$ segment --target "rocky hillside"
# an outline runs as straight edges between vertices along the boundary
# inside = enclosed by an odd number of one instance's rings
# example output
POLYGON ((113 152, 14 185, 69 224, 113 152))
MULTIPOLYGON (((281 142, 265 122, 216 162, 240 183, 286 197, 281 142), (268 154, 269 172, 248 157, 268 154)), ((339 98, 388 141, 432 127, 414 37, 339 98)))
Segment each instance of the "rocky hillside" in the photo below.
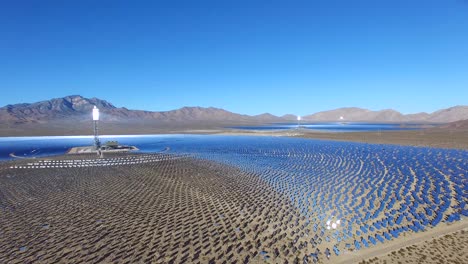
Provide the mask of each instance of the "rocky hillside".
POLYGON ((74 96, 68 96, 63 98, 59 98, 28 104, 25 103, 21 104, 10 105, 0 108, 0 121, 7 121, 17 123, 37 122, 48 121, 55 119, 78 118, 84 115, 91 113, 91 110, 95 105, 101 109, 105 110, 106 112, 113 111, 117 108, 107 101, 94 98, 89 99, 76 95, 74 96))
POLYGON ((114 121, 118 120, 125 121, 161 121, 192 122, 196 121, 215 122, 247 122, 280 121, 280 118, 267 114, 256 116, 250 116, 237 114, 221 109, 216 108, 190 107, 185 107, 175 110, 158 112, 135 110, 130 110, 124 107, 118 108, 107 101, 95 98, 88 99, 78 95, 74 95, 30 104, 20 104, 10 105, 0 108, 0 121, 12 123, 26 123, 35 122, 42 123, 52 121, 67 119, 68 120, 83 121, 91 119, 91 110, 95 105, 101 110, 101 119, 104 121, 114 121))
POLYGON ((440 126, 440 128, 445 129, 465 130, 468 130, 468 119, 466 120, 461 120, 445 124, 440 126))
POLYGON ((468 106, 457 106, 449 108, 440 110, 433 113, 429 116, 427 120, 433 122, 442 122, 444 123, 449 122, 453 122, 461 120, 465 120, 468 119, 468 106))
MULTIPOLYGON (((91 109, 96 105, 101 111, 101 121, 119 121, 149 123, 155 122, 178 123, 200 123, 239 124, 285 122, 295 122, 297 116, 289 114, 279 117, 266 113, 254 116, 237 114, 219 108, 185 107, 176 110, 159 112, 138 110, 130 110, 124 107, 116 107, 107 101, 96 98, 85 98, 79 95, 73 95, 29 104, 25 103, 5 106, 0 108, 0 123, 19 124, 48 123, 52 121, 62 121, 67 120, 75 122, 89 121, 91 117, 91 109)), ((320 112, 302 117, 305 122, 330 121, 335 121, 351 122, 355 121, 374 122, 428 122, 445 123, 468 119, 468 106, 456 106, 447 109, 443 109, 432 113, 421 113, 404 115, 392 109, 373 111, 367 109, 352 107, 320 112)))
POLYGON ((428 113, 421 113, 404 115, 399 112, 392 109, 389 109, 377 111, 373 111, 366 109, 352 107, 348 108, 341 108, 333 110, 320 112, 310 115, 304 117, 304 120, 311 121, 339 121, 350 122, 354 121, 377 122, 428 122, 443 123, 452 122, 465 119, 468 119, 468 106, 456 106, 447 109, 443 109, 430 114, 428 113))

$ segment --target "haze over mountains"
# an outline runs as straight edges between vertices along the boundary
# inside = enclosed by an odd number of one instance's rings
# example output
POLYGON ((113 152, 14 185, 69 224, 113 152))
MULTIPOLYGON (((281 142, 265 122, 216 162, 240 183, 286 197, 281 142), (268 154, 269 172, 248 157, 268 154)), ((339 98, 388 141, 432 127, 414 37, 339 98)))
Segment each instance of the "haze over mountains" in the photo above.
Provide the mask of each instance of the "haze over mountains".
MULTIPOLYGON (((68 121, 78 122, 86 122, 90 120, 91 109, 96 105, 101 111, 102 121, 106 122, 119 121, 152 123, 156 122, 171 123, 198 123, 241 124, 295 121, 297 116, 290 114, 279 117, 268 113, 252 116, 233 113, 220 108, 184 107, 176 110, 159 112, 138 110, 130 110, 124 107, 119 108, 107 101, 96 98, 87 98, 77 95, 73 95, 34 103, 24 103, 4 106, 0 108, 0 123, 17 124, 44 123, 68 121)), ((344 121, 351 122, 361 121, 370 122, 424 122, 445 123, 468 119, 468 106, 457 106, 440 110, 433 113, 418 113, 405 115, 395 110, 389 109, 377 111, 353 107, 343 108, 315 113, 303 117, 304 121, 314 122, 319 121, 339 121, 342 116, 344 121)))
POLYGON ((445 123, 468 119, 468 106, 457 106, 439 110, 430 114, 424 112, 413 114, 409 114, 405 115, 393 109, 388 109, 377 111, 371 111, 371 110, 353 107, 347 108, 341 108, 333 110, 320 112, 310 115, 304 116, 304 120, 315 121, 337 121, 341 117, 346 121, 356 121, 379 122, 422 122, 445 123))

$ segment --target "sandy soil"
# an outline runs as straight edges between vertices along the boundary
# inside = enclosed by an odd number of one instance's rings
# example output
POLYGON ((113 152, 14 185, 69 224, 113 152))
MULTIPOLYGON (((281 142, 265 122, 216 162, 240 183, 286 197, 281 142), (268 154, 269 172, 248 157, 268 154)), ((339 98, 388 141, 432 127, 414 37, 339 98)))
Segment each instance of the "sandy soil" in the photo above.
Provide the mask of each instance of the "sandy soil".
MULTIPOLYGON (((214 134, 237 135, 280 136, 286 136, 333 140, 350 141, 370 143, 421 146, 445 148, 468 149, 468 130, 464 128, 432 128, 415 131, 393 131, 371 132, 335 133, 329 132, 313 131, 305 129, 294 129, 286 131, 282 130, 272 131, 257 131, 239 130, 224 128, 234 125, 229 123, 223 124, 216 124, 203 122, 190 124, 182 124, 160 123, 155 124, 139 123, 135 123, 129 124, 125 123, 101 122, 100 127, 100 133, 108 135, 128 135, 157 134, 214 134)), ((48 123, 46 124, 35 124, 19 126, 4 126, 0 127, 0 136, 45 136, 56 135, 60 136, 71 135, 89 135, 92 131, 92 124, 77 127, 72 125, 67 126, 62 123, 48 123)))
MULTIPOLYGON (((96 155, 78 155, 54 157, 45 160, 66 163, 72 158, 75 162, 63 168, 26 168, 16 169, 10 167, 26 165, 28 160, 0 163, 0 263, 161 263, 302 263, 304 254, 311 252, 311 244, 303 246, 314 234, 301 231, 305 220, 287 198, 277 193, 257 175, 217 163, 164 154, 145 155, 123 154, 110 154, 106 157, 115 161, 112 166, 103 167, 89 162, 96 155), (122 162, 122 157, 132 161, 139 160, 143 156, 152 158, 147 163, 129 165, 122 162)), ((439 237, 449 232, 453 232, 467 227, 466 219, 450 225, 442 224, 421 233, 409 233, 386 243, 356 252, 347 252, 328 261, 323 254, 325 247, 329 247, 330 243, 323 242, 320 247, 320 263, 343 263, 358 262, 364 259, 386 263, 410 262, 419 263, 436 255, 438 259, 453 259, 453 263, 466 263, 466 250, 459 244, 466 245, 466 232, 439 237), (432 237, 436 237, 436 242, 431 242, 432 237)))
POLYGON ((363 264, 370 263, 426 263, 430 264, 449 263, 461 263, 459 264, 468 263, 468 228, 463 229, 455 232, 443 235, 409 246, 403 247, 388 254, 364 260, 359 262, 363 264))
MULTIPOLYGON (((384 244, 377 247, 366 248, 359 251, 352 252, 348 252, 334 259, 334 263, 399 263, 397 262, 406 263, 422 263, 421 260, 430 258, 433 254, 432 250, 440 251, 444 251, 444 255, 449 256, 451 259, 459 261, 451 262, 443 262, 445 263, 468 263, 468 254, 461 254, 460 252, 466 251, 468 243, 468 237, 466 232, 468 229, 468 220, 464 220, 448 225, 444 223, 423 232, 402 235, 404 237, 392 241, 388 241, 384 244), (419 261, 408 255, 403 255, 392 253, 404 251, 413 247, 424 249, 435 240, 442 243, 437 246, 432 245, 430 252, 419 251, 419 261), (456 243, 445 243, 446 236, 456 238, 456 243), (459 250, 465 248, 464 251, 459 250)), ((442 262, 432 262, 435 263, 442 263, 442 262)), ((412 253, 412 250, 407 251, 412 253)), ((426 261, 425 263, 430 263, 426 261)))
POLYGON ((320 132, 316 132, 299 129, 300 130, 278 131, 273 131, 269 132, 261 131, 228 131, 216 132, 220 134, 235 135, 279 136, 295 137, 330 140, 346 141, 381 144, 391 144, 417 146, 460 149, 468 149, 468 130, 433 129, 416 131, 396 131, 374 132, 352 132, 342 133, 320 132))
POLYGON ((435 130, 409 131, 364 132, 356 133, 325 133, 327 134, 319 133, 305 133, 300 137, 351 141, 382 144, 393 144, 404 145, 419 146, 445 148, 468 149, 468 131, 458 130, 435 130))
MULTIPOLYGON (((0 224, 1 228, 0 243, 0 263, 25 263, 35 261, 43 263, 191 263, 230 263, 257 262, 270 258, 282 263, 283 259, 294 259, 295 255, 288 243, 292 240, 289 224, 299 223, 299 214, 286 198, 280 196, 256 176, 235 169, 210 162, 182 158, 129 166, 48 168, 40 169, 10 169, 1 164, 0 183, 0 224)), ((25 164, 26 161, 9 162, 7 166, 25 164)))

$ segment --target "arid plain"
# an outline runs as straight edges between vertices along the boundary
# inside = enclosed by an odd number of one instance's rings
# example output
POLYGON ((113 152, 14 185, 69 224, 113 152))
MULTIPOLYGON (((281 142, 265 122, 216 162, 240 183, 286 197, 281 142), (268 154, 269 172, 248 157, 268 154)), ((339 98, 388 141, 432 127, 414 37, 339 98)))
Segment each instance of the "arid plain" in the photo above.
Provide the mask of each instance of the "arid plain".
MULTIPOLYGON (((449 223, 445 221, 422 232, 406 232, 397 237, 367 248, 362 245, 363 240, 355 235, 353 239, 361 242, 361 249, 357 251, 354 244, 349 248, 340 245, 340 255, 333 252, 334 242, 325 241, 327 230, 324 236, 310 226, 310 217, 305 217, 296 203, 292 202, 287 192, 280 192, 258 175, 243 169, 189 156, 162 154, 108 154, 101 160, 94 155, 68 155, 39 159, 26 159, 1 163, 0 186, 2 215, 1 220, 2 229, 0 259, 6 263, 38 262, 43 263, 222 263, 344 263, 416 263, 443 260, 447 263, 466 263, 467 223, 465 219, 449 223)), ((394 144, 403 143, 385 133, 395 134, 399 132, 374 133, 377 140, 387 137, 394 144)), ((464 141, 463 133, 451 140, 457 145, 447 144, 443 147, 459 148, 464 141)), ((424 145, 441 147, 436 136, 427 137, 424 145)), ((402 132, 415 138, 421 135, 417 132, 402 132)), ((277 136, 305 136, 290 134, 282 134, 277 136)), ((366 138, 372 143, 372 137, 362 137, 363 142, 366 138)), ((353 140, 351 135, 341 140, 353 140)), ((366 197, 366 191, 360 197, 366 197)), ((375 201, 377 207, 381 202, 375 201)))

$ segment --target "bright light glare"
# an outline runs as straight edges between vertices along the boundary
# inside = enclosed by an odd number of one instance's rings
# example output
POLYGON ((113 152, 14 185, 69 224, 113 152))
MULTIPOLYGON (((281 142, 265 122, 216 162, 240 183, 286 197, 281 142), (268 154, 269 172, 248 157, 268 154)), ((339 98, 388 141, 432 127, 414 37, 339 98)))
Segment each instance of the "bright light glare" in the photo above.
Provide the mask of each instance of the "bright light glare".
POLYGON ((94 106, 92 114, 93 114, 93 120, 95 121, 99 120, 99 109, 95 106, 94 106))
POLYGON ((300 121, 301 120, 301 116, 297 116, 297 120, 300 121))

